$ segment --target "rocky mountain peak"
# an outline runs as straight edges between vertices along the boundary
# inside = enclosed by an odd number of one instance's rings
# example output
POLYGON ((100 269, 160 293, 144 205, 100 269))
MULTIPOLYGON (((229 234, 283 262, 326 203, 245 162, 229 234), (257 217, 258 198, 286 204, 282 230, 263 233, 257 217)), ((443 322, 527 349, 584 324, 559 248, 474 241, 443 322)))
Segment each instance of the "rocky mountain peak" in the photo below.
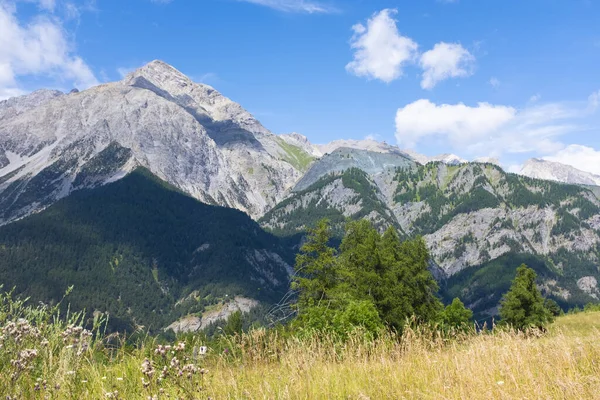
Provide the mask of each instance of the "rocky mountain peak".
POLYGON ((0 120, 7 118, 16 116, 39 106, 48 101, 61 96, 65 94, 57 90, 41 89, 28 94, 7 99, 7 100, 0 101, 0 120))
POLYGON ((123 80, 126 82, 139 77, 145 78, 153 82, 180 82, 191 83, 191 80, 181 72, 172 66, 160 60, 155 60, 135 70, 126 76, 123 80))
POLYGON ((526 161, 519 174, 533 178, 556 181, 564 183, 590 185, 600 186, 600 176, 579 170, 571 166, 556 162, 549 161, 541 159, 533 158, 526 161))
POLYGON ((121 81, 94 87, 76 94, 62 95, 50 102, 44 100, 52 96, 35 94, 3 103, 0 130, 0 225, 42 209, 75 190, 120 179, 139 164, 154 174, 203 202, 237 208, 257 218, 277 203, 298 180, 302 170, 313 160, 301 147, 286 146, 285 142, 262 126, 249 112, 211 87, 194 82, 176 69, 161 61, 154 61, 131 73, 121 81))

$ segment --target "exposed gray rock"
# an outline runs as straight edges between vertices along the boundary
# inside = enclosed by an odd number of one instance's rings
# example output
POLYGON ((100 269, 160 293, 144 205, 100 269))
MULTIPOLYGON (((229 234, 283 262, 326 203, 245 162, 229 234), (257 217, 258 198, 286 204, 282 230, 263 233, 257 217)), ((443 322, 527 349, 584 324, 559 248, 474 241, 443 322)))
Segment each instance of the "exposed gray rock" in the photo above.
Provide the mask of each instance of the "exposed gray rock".
POLYGON ((600 186, 600 176, 579 170, 571 166, 555 162, 538 159, 530 159, 525 163, 520 171, 520 174, 526 176, 533 178, 556 181, 565 183, 600 186))
POLYGON ((245 313, 249 312, 259 304, 256 300, 243 297, 237 296, 233 299, 225 304, 219 305, 216 309, 202 313, 202 317, 194 316, 186 316, 168 326, 164 331, 172 330, 176 333, 196 332, 206 328, 210 325, 216 322, 228 319, 230 315, 238 311, 245 313))
POLYGON ((597 300, 600 293, 598 289, 598 283, 596 278, 592 276, 581 277, 577 282, 577 286, 584 292, 588 294, 597 300))
POLYGON ((240 209, 257 218, 275 205, 301 176, 301 172, 286 160, 287 152, 282 148, 280 138, 271 133, 244 109, 209 86, 195 83, 172 67, 160 61, 154 61, 127 76, 123 81, 101 85, 81 92, 64 95, 53 92, 41 92, 3 102, 0 108, 0 209, 0 223, 6 223, 38 210, 77 189, 73 184, 86 165, 112 144, 131 151, 131 158, 111 169, 113 175, 91 178, 96 184, 103 179, 110 181, 122 176, 136 166, 146 167, 156 175, 202 201, 240 209))
POLYGON ((401 153, 383 153, 357 149, 347 148, 338 148, 326 157, 322 158, 319 162, 315 163, 295 186, 293 190, 297 192, 306 189, 323 177, 332 173, 338 173, 353 168, 357 168, 365 172, 370 175, 375 175, 389 170, 393 170, 398 167, 409 168, 415 165, 414 161, 401 153))

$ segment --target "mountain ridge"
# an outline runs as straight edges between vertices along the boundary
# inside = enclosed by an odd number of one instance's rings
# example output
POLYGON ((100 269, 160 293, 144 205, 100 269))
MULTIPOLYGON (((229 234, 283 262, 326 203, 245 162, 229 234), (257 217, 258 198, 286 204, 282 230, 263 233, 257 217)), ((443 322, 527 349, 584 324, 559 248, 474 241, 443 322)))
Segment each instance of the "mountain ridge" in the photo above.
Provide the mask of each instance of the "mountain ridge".
POLYGON ((267 130, 244 109, 209 86, 194 83, 178 71, 162 62, 155 61, 129 74, 121 81, 102 85, 80 92, 55 97, 21 113, 8 115, 0 121, 0 158, 5 165, 0 171, 0 191, 5 195, 0 200, 0 209, 5 211, 0 221, 6 223, 40 210, 77 189, 71 185, 84 165, 114 142, 131 151, 131 159, 114 166, 115 176, 122 176, 137 166, 147 167, 154 173, 200 200, 243 210, 253 217, 259 216, 281 199, 302 173, 294 164, 295 158, 302 150, 290 145, 283 147, 281 139, 267 130), (35 180, 37 176, 51 175, 51 185, 46 178, 43 184, 35 180), (24 201, 36 195, 39 201, 24 201))
POLYGON ((41 212, 0 228, 0 282, 32 300, 53 304, 60 300, 72 284, 74 289, 66 301, 72 304, 74 309, 109 313, 113 329, 133 329, 137 324, 156 331, 187 315, 202 313, 206 307, 239 295, 269 303, 276 302, 288 289, 293 254, 289 248, 277 238, 265 232, 242 211, 203 204, 152 174, 149 170, 139 167, 118 181, 92 189, 79 190, 55 203, 41 212))
POLYGON ((10 227, 15 220, 25 221, 60 201, 90 190, 95 191, 122 181, 142 167, 183 194, 206 204, 227 207, 246 213, 265 228, 281 236, 298 236, 322 217, 330 218, 339 234, 346 219, 366 218, 380 229, 393 225, 404 236, 422 235, 427 241, 439 279, 475 285, 480 281, 471 277, 479 271, 500 271, 500 260, 527 258, 544 264, 547 291, 565 301, 596 296, 600 265, 600 187, 591 186, 584 173, 566 166, 537 162, 542 167, 523 173, 536 175, 552 167, 546 181, 505 172, 494 158, 480 158, 471 163, 451 153, 430 157, 374 140, 339 140, 326 145, 315 145, 298 133, 275 135, 241 106, 209 86, 195 83, 167 63, 156 60, 130 73, 123 80, 68 94, 44 90, 0 103, 0 224, 10 227), (578 185, 556 183, 562 179, 578 185))
POLYGON ((519 174, 533 178, 541 179, 573 184, 600 186, 600 176, 580 170, 568 165, 556 162, 540 159, 533 158, 526 161, 520 170, 519 174))

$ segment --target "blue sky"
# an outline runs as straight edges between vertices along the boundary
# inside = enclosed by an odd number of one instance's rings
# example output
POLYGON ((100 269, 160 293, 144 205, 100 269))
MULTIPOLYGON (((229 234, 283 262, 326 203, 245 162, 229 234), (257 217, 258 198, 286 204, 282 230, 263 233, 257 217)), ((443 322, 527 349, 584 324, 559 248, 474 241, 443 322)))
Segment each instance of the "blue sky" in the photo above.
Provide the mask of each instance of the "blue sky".
POLYGON ((107 0, 0 0, 0 98, 44 87, 67 89, 121 79, 121 74, 154 59, 163 59, 195 80, 208 83, 252 112, 266 127, 276 133, 296 131, 307 136, 314 143, 324 143, 336 139, 361 139, 369 136, 428 154, 452 152, 469 159, 481 156, 498 156, 506 167, 514 169, 528 157, 545 157, 600 174, 600 1, 592 0, 327 0, 201 0, 197 1, 107 0))

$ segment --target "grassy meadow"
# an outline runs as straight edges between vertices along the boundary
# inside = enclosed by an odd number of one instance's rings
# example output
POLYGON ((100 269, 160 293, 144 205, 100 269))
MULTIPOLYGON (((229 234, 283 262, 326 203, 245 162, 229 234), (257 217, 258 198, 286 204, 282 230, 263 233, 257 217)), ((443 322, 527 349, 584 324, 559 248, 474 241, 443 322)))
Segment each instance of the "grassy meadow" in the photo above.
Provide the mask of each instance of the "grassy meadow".
POLYGON ((207 342, 199 336, 189 336, 170 344, 151 338, 140 340, 138 345, 125 344, 119 336, 102 334, 99 323, 90 331, 78 327, 79 316, 75 315, 57 320, 55 310, 37 307, 27 307, 4 296, 0 298, 0 392, 5 399, 331 399, 592 399, 600 397, 600 312, 585 312, 559 317, 545 334, 529 335, 503 331, 446 335, 421 329, 409 330, 399 339, 388 334, 370 341, 358 333, 344 341, 329 337, 293 337, 277 331, 255 330, 247 334, 207 342))

